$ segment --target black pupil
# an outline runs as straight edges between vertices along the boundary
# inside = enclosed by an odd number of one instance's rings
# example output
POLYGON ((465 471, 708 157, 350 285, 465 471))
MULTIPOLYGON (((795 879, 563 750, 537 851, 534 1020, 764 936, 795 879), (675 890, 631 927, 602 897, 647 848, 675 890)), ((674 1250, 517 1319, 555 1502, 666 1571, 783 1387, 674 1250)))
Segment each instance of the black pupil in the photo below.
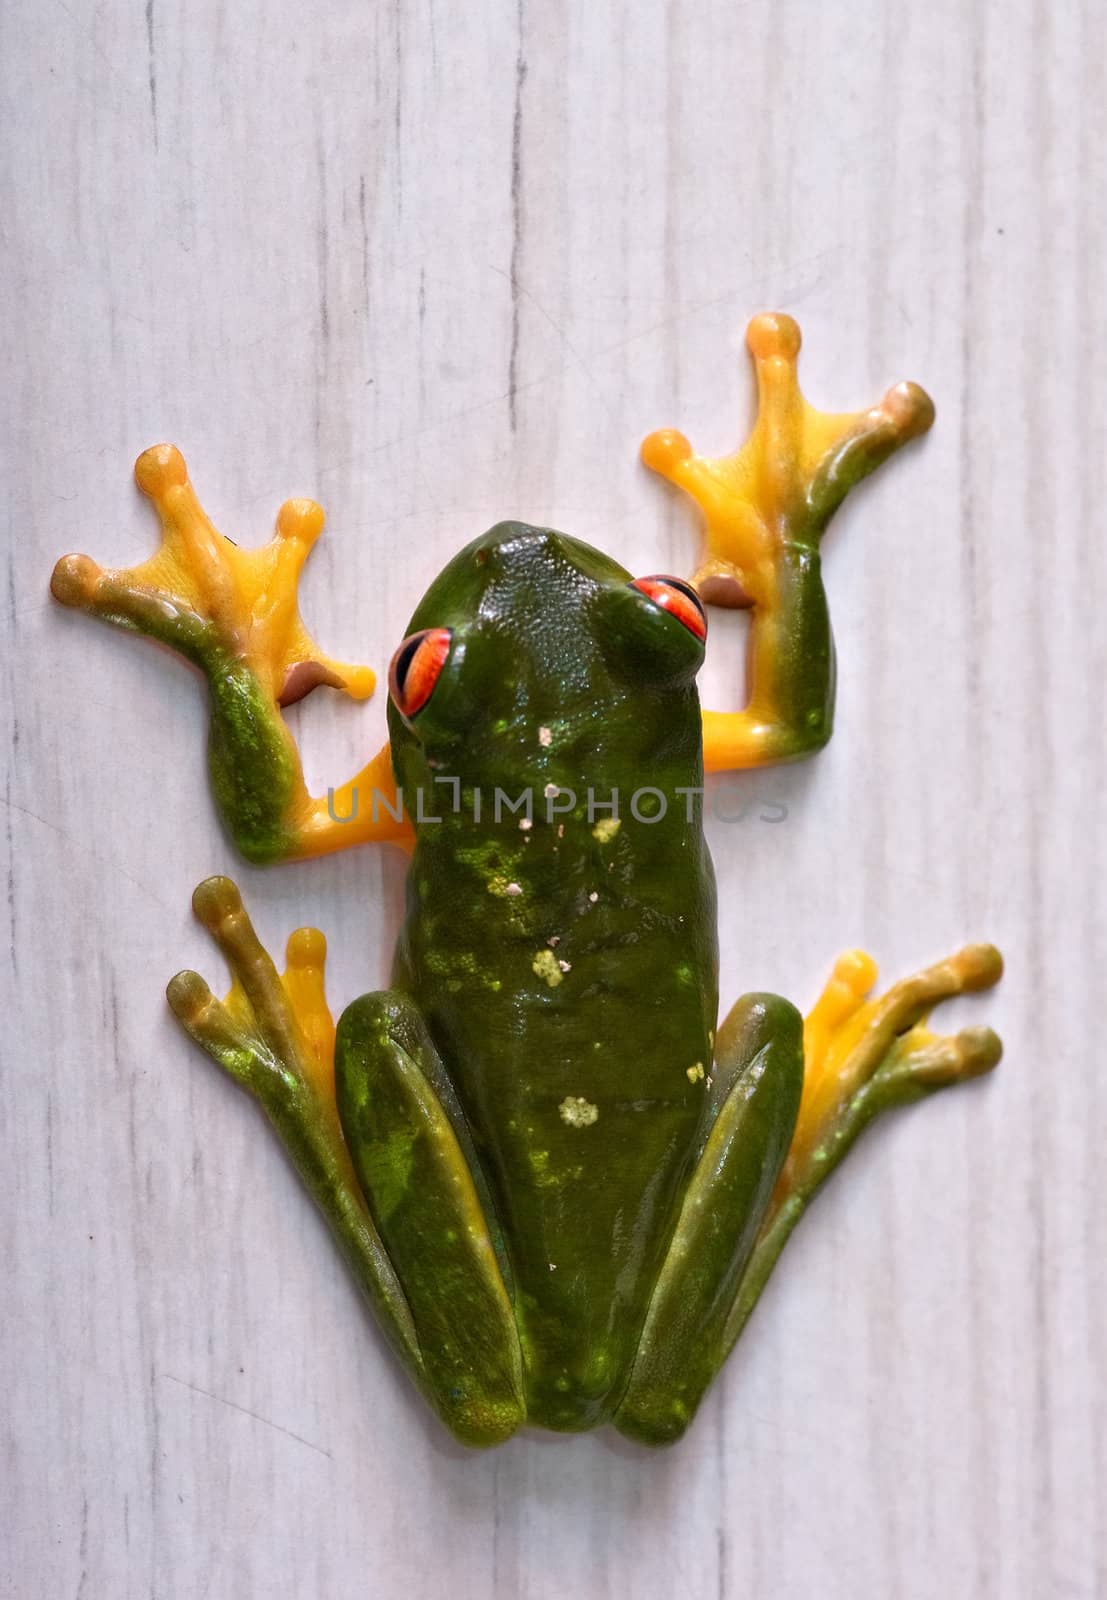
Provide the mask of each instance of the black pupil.
POLYGON ((694 588, 687 582, 674 576, 658 574, 653 581, 661 582, 677 590, 687 597, 694 605, 701 616, 706 622, 706 615, 702 601, 694 588))
POLYGON ((402 646, 397 657, 394 670, 397 692, 402 696, 405 690, 406 677, 410 669, 414 657, 423 641, 424 635, 420 632, 410 637, 402 646))
POLYGON ((693 587, 683 580, 669 576, 663 580, 686 596, 695 606, 698 611, 703 615, 704 608, 699 596, 693 587))

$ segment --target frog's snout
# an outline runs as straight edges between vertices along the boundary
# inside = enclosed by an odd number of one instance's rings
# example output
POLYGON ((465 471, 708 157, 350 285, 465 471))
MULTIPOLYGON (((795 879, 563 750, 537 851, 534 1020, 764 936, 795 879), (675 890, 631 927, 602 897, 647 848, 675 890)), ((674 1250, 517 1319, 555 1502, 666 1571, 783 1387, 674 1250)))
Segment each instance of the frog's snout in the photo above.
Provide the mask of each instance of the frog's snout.
POLYGON ((494 558, 543 550, 565 552, 565 538, 553 529, 509 520, 494 524, 474 548, 474 556, 478 564, 484 565, 494 558))
POLYGON ((561 574, 571 578, 570 588, 575 588, 579 574, 591 579, 624 576, 620 567, 594 548, 564 532, 548 527, 512 520, 497 523, 469 549, 478 566, 493 577, 540 581, 543 575, 561 574))

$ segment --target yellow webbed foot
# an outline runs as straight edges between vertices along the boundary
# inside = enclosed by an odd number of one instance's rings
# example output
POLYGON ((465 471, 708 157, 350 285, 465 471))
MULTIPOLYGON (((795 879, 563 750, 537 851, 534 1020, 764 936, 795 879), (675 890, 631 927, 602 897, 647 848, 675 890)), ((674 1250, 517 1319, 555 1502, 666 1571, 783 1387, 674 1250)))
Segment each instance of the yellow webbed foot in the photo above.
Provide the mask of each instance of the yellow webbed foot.
POLYGON ((290 705, 322 683, 360 700, 372 694, 376 676, 369 668, 339 663, 317 649, 299 613, 298 588, 302 568, 323 527, 324 511, 311 499, 292 499, 279 508, 275 536, 257 549, 243 549, 217 532, 198 500, 180 451, 169 444, 146 449, 135 465, 135 482, 156 508, 162 526, 162 544, 152 558, 130 569, 106 570, 82 554, 63 557, 55 567, 51 588, 57 600, 154 636, 179 649, 201 665, 216 650, 247 666, 263 691, 281 706, 290 705))
POLYGON ((876 964, 863 951, 849 951, 839 958, 825 988, 804 1022, 805 1070, 800 1112, 780 1184, 782 1193, 802 1183, 810 1170, 830 1161, 836 1141, 871 1097, 871 1113, 892 1104, 905 1103, 941 1086, 985 1073, 1000 1060, 1001 1042, 990 1028, 971 1028, 953 1036, 935 1035, 925 1026, 932 1007, 955 995, 993 987, 1002 975, 1002 958, 993 945, 967 946, 953 956, 893 985, 882 997, 870 998, 877 976, 876 964))
POLYGON ((759 399, 757 419, 747 442, 732 455, 714 459, 696 454, 683 434, 666 429, 647 436, 641 451, 645 464, 689 493, 705 517, 706 550, 692 580, 706 601, 730 607, 773 602, 776 555, 782 543, 817 544, 829 520, 849 490, 907 440, 928 430, 935 414, 931 400, 918 385, 903 382, 893 387, 876 407, 854 414, 822 413, 807 403, 798 385, 797 366, 801 337, 796 321, 783 313, 755 316, 747 330, 747 342, 756 365, 759 399))
POLYGON ((193 894, 193 910, 213 938, 232 972, 232 985, 224 1001, 217 1000, 199 973, 184 970, 169 982, 166 998, 185 1032, 255 1100, 271 1124, 316 1203, 391 1344, 417 1382, 423 1384, 423 1367, 411 1315, 357 1180, 339 1118, 335 1092, 335 1028, 324 992, 325 941, 317 929, 300 928, 288 940, 286 972, 281 976, 257 936, 236 885, 227 877, 210 877, 193 894))
POLYGON ((930 1033, 925 1021, 933 1006, 957 994, 992 987, 1002 975, 1002 958, 994 946, 974 945, 892 986, 882 997, 870 998, 877 976, 875 963, 863 951, 848 951, 839 960, 804 1025, 804 1079, 799 1113, 790 1146, 726 1327, 726 1348, 737 1339, 796 1224, 812 1198, 869 1123, 886 1110, 908 1105, 942 1088, 989 1072, 1001 1058, 1001 1042, 991 1028, 974 1026, 949 1037, 930 1033))
POLYGON ((212 876, 197 887, 193 897, 193 911, 212 936, 230 966, 233 983, 221 1002, 197 973, 185 970, 171 981, 167 993, 172 1010, 187 1032, 234 1077, 264 1102, 299 1083, 311 1088, 324 1104, 334 1107, 334 1067, 335 1025, 325 994, 326 937, 316 928, 306 927, 295 930, 287 942, 285 974, 280 974, 258 938, 232 879, 212 876))
POLYGON ((376 677, 369 668, 341 663, 317 649, 299 612, 298 589, 302 568, 323 527, 323 510, 311 499, 290 500, 279 508, 275 535, 259 549, 243 549, 218 533, 200 505, 179 449, 161 444, 143 452, 135 466, 136 482, 158 510, 163 542, 151 559, 128 569, 105 570, 85 555, 70 555, 57 562, 50 587, 57 600, 117 625, 152 637, 188 658, 207 678, 212 712, 208 757, 215 797, 225 824, 244 857, 258 863, 337 850, 370 840, 409 841, 410 825, 400 812, 387 745, 339 793, 338 811, 333 797, 311 797, 305 784, 298 750, 281 712, 322 684, 361 701, 372 693, 376 677))
POLYGON ((746 336, 756 367, 760 407, 748 441, 733 455, 716 459, 698 455, 681 432, 652 433, 641 446, 644 463, 683 489, 702 510, 707 547, 692 580, 705 600, 724 606, 754 608, 749 644, 749 692, 744 710, 703 711, 704 770, 716 772, 799 759, 822 747, 832 734, 835 691, 835 655, 820 561, 820 543, 830 518, 847 493, 904 442, 929 428, 935 411, 919 386, 901 382, 875 407, 862 413, 837 415, 818 412, 803 398, 796 375, 801 332, 790 316, 766 313, 752 320, 746 336))

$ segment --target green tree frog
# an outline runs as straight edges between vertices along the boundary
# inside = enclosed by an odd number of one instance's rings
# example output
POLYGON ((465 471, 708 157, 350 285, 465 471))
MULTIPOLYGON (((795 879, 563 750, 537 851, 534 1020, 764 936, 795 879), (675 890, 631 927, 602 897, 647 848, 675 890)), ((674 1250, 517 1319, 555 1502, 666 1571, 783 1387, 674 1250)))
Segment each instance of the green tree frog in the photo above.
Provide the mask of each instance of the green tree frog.
POLYGON ((706 554, 690 582, 660 574, 635 579, 611 558, 560 532, 504 522, 465 547, 428 588, 391 663, 388 746, 342 789, 312 798, 281 709, 322 683, 364 698, 374 676, 321 655, 299 619, 297 578, 324 519, 313 501, 288 501, 269 545, 246 551, 219 536, 201 509, 177 449, 159 445, 140 456, 135 477, 162 519, 163 546, 141 567, 108 572, 81 555, 60 560, 51 585, 58 600, 173 646, 205 674, 211 698, 210 767, 217 802, 233 840, 254 863, 315 854, 374 839, 410 850, 406 910, 390 989, 354 1000, 334 1027, 323 993, 324 937, 309 927, 292 934, 283 976, 258 941, 232 881, 211 877, 195 891, 193 906, 229 962, 234 984, 222 1002, 193 971, 171 979, 168 1001, 186 1031, 258 1101, 317 1203, 399 1358, 448 1428, 468 1445, 499 1444, 525 1423, 570 1432, 608 1423, 641 1442, 672 1442, 685 1431, 811 1196, 874 1115, 992 1067, 1000 1042, 988 1028, 932 1035, 925 1017, 945 997, 994 984, 1002 963, 991 945, 972 946, 874 997, 875 964, 860 950, 842 956, 808 1018, 774 994, 746 994, 718 1021, 715 881, 701 826, 705 773, 803 757, 831 736, 835 660, 819 561, 822 534, 848 489, 933 419, 924 391, 903 383, 861 415, 825 416, 807 405, 796 382, 799 330, 787 315, 760 315, 747 331, 759 381, 759 415, 748 443, 728 459, 703 459, 678 432, 651 434, 643 458, 698 502, 706 529, 706 554), (695 685, 708 630, 705 603, 751 606, 750 695, 745 710, 701 713, 695 685))

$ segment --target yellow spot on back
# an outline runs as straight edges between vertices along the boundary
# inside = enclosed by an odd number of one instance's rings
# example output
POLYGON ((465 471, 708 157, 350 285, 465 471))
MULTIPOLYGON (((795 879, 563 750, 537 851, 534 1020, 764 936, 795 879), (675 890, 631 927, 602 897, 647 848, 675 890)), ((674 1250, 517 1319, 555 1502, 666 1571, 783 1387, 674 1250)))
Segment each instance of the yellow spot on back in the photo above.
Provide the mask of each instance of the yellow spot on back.
POLYGON ((560 964, 549 948, 538 951, 532 960, 532 969, 537 976, 543 979, 552 988, 557 987, 563 980, 563 974, 560 964))
POLYGON ((691 1083, 695 1083, 704 1079, 705 1075, 705 1070, 702 1062, 697 1062, 686 1069, 686 1075, 691 1083))
POLYGON ((621 819, 617 817, 602 818, 595 824, 592 830, 593 837, 601 844, 606 844, 614 838, 621 826, 621 819))
POLYGON ((599 1112, 598 1107, 579 1096, 567 1096, 558 1107, 560 1117, 567 1126, 580 1129, 594 1124, 598 1120, 599 1112))
POLYGON ((562 1173, 557 1170, 551 1170, 549 1152, 545 1150, 538 1150, 530 1153, 528 1159, 537 1186, 542 1188, 557 1187, 562 1181, 562 1173))

